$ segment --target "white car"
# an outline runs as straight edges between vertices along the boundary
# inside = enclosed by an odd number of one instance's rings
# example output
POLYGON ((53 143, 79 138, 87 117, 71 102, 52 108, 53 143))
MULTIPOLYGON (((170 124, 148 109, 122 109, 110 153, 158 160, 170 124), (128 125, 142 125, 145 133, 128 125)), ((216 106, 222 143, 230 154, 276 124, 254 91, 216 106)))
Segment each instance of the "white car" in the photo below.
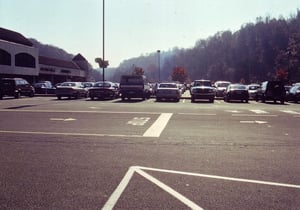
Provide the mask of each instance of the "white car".
POLYGON ((156 93, 156 99, 157 101, 161 101, 162 99, 166 99, 166 100, 170 99, 174 99, 177 102, 181 101, 180 100, 181 95, 181 91, 176 83, 160 83, 157 88, 156 93))

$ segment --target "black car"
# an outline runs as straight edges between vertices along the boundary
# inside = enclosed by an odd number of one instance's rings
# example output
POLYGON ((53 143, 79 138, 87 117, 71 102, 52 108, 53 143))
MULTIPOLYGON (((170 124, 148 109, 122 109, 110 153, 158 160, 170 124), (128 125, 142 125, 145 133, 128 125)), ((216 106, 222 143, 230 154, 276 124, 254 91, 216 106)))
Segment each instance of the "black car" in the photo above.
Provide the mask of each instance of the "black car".
POLYGON ((52 84, 50 81, 41 81, 39 82, 38 82, 34 84, 35 92, 37 94, 55 94, 56 89, 52 84))
POLYGON ((284 104, 286 93, 286 91, 283 82, 279 81, 266 81, 262 83, 260 88, 258 89, 257 94, 255 97, 256 101, 257 101, 261 100, 262 102, 269 101, 274 101, 275 104, 278 100, 279 102, 280 100, 281 104, 284 104))
POLYGON ((2 100, 3 96, 12 96, 16 98, 18 98, 21 96, 27 96, 32 97, 35 95, 35 91, 34 87, 29 84, 25 79, 21 78, 2 78, 0 81, 0 100, 1 98, 2 100))
POLYGON ((210 101, 212 103, 214 102, 215 94, 215 89, 212 85, 211 81, 209 80, 195 80, 192 84, 190 90, 191 98, 191 102, 195 102, 196 99, 206 99, 210 101))
POLYGON ((100 82, 96 82, 89 90, 89 97, 93 100, 96 98, 101 99, 108 98, 113 99, 118 97, 118 88, 117 84, 116 84, 112 82, 108 81, 102 82, 104 81, 98 81, 100 82))
POLYGON ((238 100, 242 102, 245 101, 247 104, 249 99, 248 87, 246 85, 240 84, 230 84, 227 88, 224 93, 224 101, 229 102, 233 100, 238 100))

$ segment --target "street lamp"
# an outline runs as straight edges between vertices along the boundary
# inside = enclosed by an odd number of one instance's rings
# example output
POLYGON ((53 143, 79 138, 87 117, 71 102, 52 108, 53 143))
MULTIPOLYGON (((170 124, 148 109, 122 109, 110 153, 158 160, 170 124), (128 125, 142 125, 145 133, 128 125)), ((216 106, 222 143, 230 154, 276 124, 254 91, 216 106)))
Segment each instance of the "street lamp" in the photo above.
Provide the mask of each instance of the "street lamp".
POLYGON ((160 83, 161 78, 160 77, 160 50, 157 50, 158 56, 158 80, 159 78, 158 82, 160 83))
POLYGON ((102 79, 104 84, 105 78, 105 69, 109 64, 107 60, 105 60, 105 0, 103 0, 103 57, 101 58, 97 58, 96 57, 95 62, 98 63, 100 68, 102 68, 103 73, 102 74, 102 79))
MULTIPOLYGON (((103 59, 101 60, 105 61, 105 0, 103 0, 103 59)), ((102 78, 104 84, 105 78, 105 67, 103 64, 102 69, 102 78)))

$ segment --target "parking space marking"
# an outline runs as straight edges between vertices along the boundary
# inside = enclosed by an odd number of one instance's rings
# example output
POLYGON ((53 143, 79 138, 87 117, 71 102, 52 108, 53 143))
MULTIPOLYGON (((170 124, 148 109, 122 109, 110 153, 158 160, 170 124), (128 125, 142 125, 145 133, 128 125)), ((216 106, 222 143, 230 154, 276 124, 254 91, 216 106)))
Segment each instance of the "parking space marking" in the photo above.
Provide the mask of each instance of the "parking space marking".
POLYGON ((144 171, 145 167, 131 166, 115 190, 111 195, 105 204, 102 208, 102 210, 112 210, 116 204, 118 200, 126 188, 129 183, 135 172, 139 174, 143 177, 156 185, 179 200, 180 201, 192 209, 197 210, 203 210, 203 208, 202 208, 195 203, 176 191, 170 187, 152 176, 144 171))
POLYGON ((204 174, 188 172, 179 171, 163 169, 154 168, 138 166, 131 166, 117 187, 113 192, 101 210, 109 210, 113 209, 117 202, 129 183, 135 172, 159 187, 163 190, 171 195, 192 209, 196 209, 200 210, 204 209, 198 205, 173 189, 156 178, 146 172, 147 171, 153 171, 172 174, 177 174, 185 176, 190 176, 207 178, 214 179, 230 181, 255 184, 268 185, 279 187, 283 187, 300 189, 300 185, 282 183, 265 181, 248 179, 221 176, 204 174))
POLYGON ((148 170, 161 172, 168 173, 185 175, 192 176, 209 178, 216 179, 226 180, 230 181, 241 182, 257 184, 269 185, 274 186, 283 187, 300 189, 300 185, 290 184, 274 182, 265 181, 257 180, 245 179, 241 178, 237 178, 221 176, 204 174, 196 173, 186 172, 171 170, 161 169, 145 167, 138 167, 143 170, 148 170))
POLYGON ((162 132, 166 126, 171 117, 172 117, 173 113, 162 113, 158 118, 143 135, 145 137, 159 137, 162 132))

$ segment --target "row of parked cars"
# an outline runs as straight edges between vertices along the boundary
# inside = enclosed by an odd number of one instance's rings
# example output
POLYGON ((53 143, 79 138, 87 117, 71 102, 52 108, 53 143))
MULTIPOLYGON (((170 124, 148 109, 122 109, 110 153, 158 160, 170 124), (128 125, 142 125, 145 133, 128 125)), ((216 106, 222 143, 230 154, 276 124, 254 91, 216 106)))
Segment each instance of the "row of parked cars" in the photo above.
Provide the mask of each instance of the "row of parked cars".
POLYGON ((191 85, 190 94, 191 92, 191 101, 193 102, 197 99, 207 99, 213 103, 215 98, 222 98, 228 102, 234 100, 239 100, 247 103, 249 99, 251 99, 264 102, 269 101, 274 101, 275 103, 278 101, 282 104, 286 101, 293 101, 297 103, 300 99, 300 83, 296 83, 292 86, 284 86, 283 82, 279 81, 266 81, 259 84, 252 84, 248 85, 232 83, 227 81, 219 81, 213 84, 212 84, 210 80, 195 80, 191 85))
MULTIPOLYGON (((144 76, 134 75, 123 75, 119 83, 114 83, 109 81, 89 82, 65 82, 57 84, 54 86, 48 81, 44 81, 36 83, 32 86, 25 80, 21 78, 2 78, 0 81, 0 99, 4 96, 13 96, 18 99, 21 95, 33 97, 36 93, 47 94, 55 94, 59 100, 63 97, 73 98, 90 97, 91 100, 108 98, 111 99, 121 97, 122 100, 129 100, 132 98, 140 98, 144 100, 154 95, 158 101, 169 100, 179 101, 188 86, 173 82, 165 82, 157 84, 149 84, 144 76)), ((260 84, 252 84, 248 85, 232 83, 225 81, 220 81, 213 83, 209 80, 195 80, 189 87, 191 99, 191 103, 197 100, 207 100, 213 103, 216 98, 222 98, 227 102, 237 100, 247 103, 249 99, 265 102, 269 100, 276 102, 284 103, 284 101, 293 101, 298 102, 300 99, 300 83, 296 83, 292 86, 284 86, 282 82, 278 81, 266 81, 260 84)))

